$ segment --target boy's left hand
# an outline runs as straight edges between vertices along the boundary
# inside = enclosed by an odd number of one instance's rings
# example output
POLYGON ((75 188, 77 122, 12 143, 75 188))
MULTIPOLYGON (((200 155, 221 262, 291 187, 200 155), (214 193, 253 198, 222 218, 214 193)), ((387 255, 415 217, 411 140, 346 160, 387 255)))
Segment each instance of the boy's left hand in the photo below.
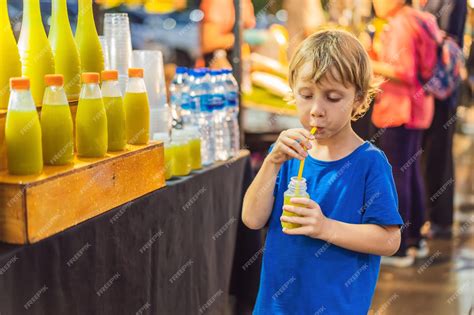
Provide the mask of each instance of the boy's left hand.
POLYGON ((314 238, 320 238, 323 232, 327 219, 322 212, 320 206, 313 200, 306 198, 291 198, 291 203, 301 205, 301 207, 287 205, 283 206, 284 210, 297 214, 299 216, 281 216, 280 220, 285 222, 299 224, 302 226, 291 229, 287 228, 283 228, 283 232, 290 235, 305 235, 314 238))

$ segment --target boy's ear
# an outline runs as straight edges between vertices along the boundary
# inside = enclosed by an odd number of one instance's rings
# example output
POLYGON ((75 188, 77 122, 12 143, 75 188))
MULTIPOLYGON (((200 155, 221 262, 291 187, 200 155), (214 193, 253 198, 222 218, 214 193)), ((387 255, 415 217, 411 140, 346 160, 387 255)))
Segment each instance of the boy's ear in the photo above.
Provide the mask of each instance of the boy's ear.
POLYGON ((364 104, 365 102, 366 95, 362 92, 359 91, 355 93, 355 97, 353 105, 353 112, 356 112, 358 108, 364 104))

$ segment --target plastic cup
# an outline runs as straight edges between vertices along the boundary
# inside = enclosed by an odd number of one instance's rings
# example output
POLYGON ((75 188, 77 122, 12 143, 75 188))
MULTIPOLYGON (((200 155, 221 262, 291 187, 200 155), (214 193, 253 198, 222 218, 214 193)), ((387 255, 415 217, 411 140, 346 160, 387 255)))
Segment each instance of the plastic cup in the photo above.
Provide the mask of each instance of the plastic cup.
POLYGON ((109 68, 118 70, 120 75, 126 75, 129 67, 131 66, 131 60, 132 50, 131 35, 128 14, 126 13, 106 13, 104 16, 104 36, 106 39, 109 57, 109 68))
POLYGON ((158 50, 134 50, 132 54, 132 63, 133 67, 145 68, 144 79, 146 85, 150 103, 150 109, 159 108, 164 108, 167 100, 165 79, 162 53, 158 50))

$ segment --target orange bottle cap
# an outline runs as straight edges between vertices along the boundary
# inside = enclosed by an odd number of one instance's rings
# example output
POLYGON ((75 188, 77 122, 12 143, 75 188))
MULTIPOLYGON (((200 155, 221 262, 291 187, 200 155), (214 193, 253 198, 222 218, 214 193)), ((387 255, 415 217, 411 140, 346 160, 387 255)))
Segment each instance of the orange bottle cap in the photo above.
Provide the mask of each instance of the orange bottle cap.
POLYGON ((104 70, 106 71, 102 71, 101 75, 102 79, 102 81, 113 80, 118 80, 118 71, 116 70, 104 70))
POLYGON ((64 82, 64 78, 63 75, 59 74, 46 74, 44 78, 46 86, 62 86, 64 82))
POLYGON ((86 73, 82 73, 82 82, 85 83, 99 83, 99 73, 93 72, 84 72, 86 73))
POLYGON ((11 89, 22 90, 28 90, 30 87, 30 82, 29 78, 25 77, 12 77, 14 78, 10 78, 10 87, 11 89))
POLYGON ((144 69, 142 68, 129 68, 128 71, 128 76, 131 77, 136 77, 143 78, 144 74, 144 69))

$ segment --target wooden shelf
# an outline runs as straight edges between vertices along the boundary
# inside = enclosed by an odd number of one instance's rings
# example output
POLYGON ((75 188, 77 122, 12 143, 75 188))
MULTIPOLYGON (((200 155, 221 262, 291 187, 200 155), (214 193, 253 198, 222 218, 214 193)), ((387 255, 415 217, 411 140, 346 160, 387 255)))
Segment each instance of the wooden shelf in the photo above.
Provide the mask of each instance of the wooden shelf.
POLYGON ((63 166, 45 166, 43 173, 36 176, 13 176, 4 171, 0 172, 0 241, 16 244, 33 243, 52 235, 152 191, 165 186, 164 169, 164 150, 162 142, 153 142, 143 146, 134 146, 128 145, 125 151, 109 153, 104 158, 75 158, 74 163, 63 166))

